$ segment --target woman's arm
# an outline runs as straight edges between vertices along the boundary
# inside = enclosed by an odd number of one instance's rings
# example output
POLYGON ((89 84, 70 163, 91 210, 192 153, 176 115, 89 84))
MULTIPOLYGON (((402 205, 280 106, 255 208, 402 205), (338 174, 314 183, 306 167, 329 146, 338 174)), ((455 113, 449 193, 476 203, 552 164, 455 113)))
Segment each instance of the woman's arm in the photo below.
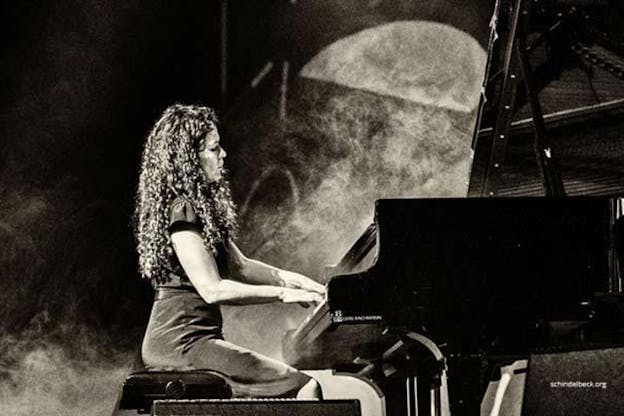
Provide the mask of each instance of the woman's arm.
POLYGON ((216 304, 253 304, 280 301, 285 303, 318 302, 322 301, 322 297, 315 293, 302 290, 264 285, 251 285, 224 279, 220 277, 214 256, 204 247, 202 237, 196 230, 180 230, 172 233, 171 237, 174 249, 183 268, 193 285, 201 296, 207 303, 216 304))
POLYGON ((277 286, 295 289, 302 289, 321 294, 325 294, 325 287, 311 279, 298 273, 280 269, 257 260, 251 259, 245 256, 241 251, 233 242, 228 241, 228 250, 231 260, 235 265, 244 282, 257 285, 266 285, 277 286))

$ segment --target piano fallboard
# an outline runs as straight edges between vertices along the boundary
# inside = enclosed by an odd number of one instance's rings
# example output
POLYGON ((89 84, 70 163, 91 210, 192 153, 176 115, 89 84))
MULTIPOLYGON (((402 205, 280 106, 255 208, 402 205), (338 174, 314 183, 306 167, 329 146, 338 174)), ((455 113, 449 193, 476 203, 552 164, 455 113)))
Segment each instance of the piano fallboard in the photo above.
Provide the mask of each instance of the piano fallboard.
POLYGON ((346 368, 353 370, 360 366, 365 366, 367 361, 377 357, 394 342, 398 339, 388 332, 388 326, 381 316, 377 315, 369 316, 354 316, 331 312, 327 303, 322 303, 296 331, 290 331, 285 335, 283 355, 286 362, 300 369, 322 369, 331 368, 335 369, 346 368))

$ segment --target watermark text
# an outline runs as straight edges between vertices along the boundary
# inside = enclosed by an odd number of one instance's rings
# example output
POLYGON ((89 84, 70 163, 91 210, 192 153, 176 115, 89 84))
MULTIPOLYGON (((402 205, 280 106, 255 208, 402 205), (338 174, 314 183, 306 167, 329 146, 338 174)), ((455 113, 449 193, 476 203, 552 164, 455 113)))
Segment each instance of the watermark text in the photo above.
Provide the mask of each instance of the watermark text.
POLYGON ((550 381, 550 388, 584 388, 591 389, 596 388, 607 389, 607 382, 603 381, 550 381))

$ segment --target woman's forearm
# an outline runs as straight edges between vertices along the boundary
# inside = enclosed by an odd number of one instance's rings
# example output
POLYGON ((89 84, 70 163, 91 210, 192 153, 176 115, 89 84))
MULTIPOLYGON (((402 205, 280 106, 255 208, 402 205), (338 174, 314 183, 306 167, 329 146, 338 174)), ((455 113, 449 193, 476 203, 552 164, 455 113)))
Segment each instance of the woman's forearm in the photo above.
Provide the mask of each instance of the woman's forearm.
POLYGON ((293 289, 299 289, 324 294, 325 290, 324 286, 306 276, 302 275, 298 273, 280 269, 257 260, 251 259, 243 255, 236 245, 230 241, 229 247, 234 273, 242 282, 254 285, 266 285, 282 287, 293 289))
POLYGON ((283 290, 282 288, 268 285, 252 285, 229 280, 221 280, 220 282, 211 284, 203 284, 195 285, 198 292, 206 302, 211 304, 242 305, 269 303, 279 301, 283 290))
POLYGON ((323 297, 317 293, 311 292, 305 290, 262 285, 251 285, 229 280, 221 280, 220 282, 206 285, 199 284, 195 286, 199 293, 206 302, 212 304, 239 305, 268 303, 278 301, 285 303, 298 303, 303 304, 318 303, 323 301, 323 297))
POLYGON ((247 259, 247 266, 244 270, 243 277, 244 281, 251 284, 278 286, 280 287, 301 289, 314 292, 321 294, 325 294, 325 287, 317 282, 305 276, 298 273, 280 269, 252 259, 247 259))
POLYGON ((240 272, 244 280, 244 281, 250 284, 257 285, 284 286, 284 283, 278 274, 280 269, 257 260, 246 258, 244 264, 240 272))

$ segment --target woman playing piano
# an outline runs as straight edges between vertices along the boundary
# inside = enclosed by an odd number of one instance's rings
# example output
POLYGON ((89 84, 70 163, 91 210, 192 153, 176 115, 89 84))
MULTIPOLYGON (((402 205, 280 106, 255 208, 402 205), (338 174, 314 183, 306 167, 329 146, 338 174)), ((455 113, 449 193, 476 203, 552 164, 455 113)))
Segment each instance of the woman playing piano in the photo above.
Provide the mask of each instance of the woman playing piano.
POLYGON ((283 363, 225 341, 222 336, 222 321, 219 304, 240 305, 274 302, 295 303, 321 302, 324 291, 323 286, 304 276, 245 257, 233 240, 236 229, 236 215, 223 165, 226 154, 220 144, 215 112, 208 107, 173 105, 166 110, 151 131, 144 146, 135 210, 135 232, 138 246, 139 266, 142 277, 150 280, 157 292, 142 347, 142 357, 146 367, 174 369, 208 369, 219 372, 229 381, 235 396, 279 397, 320 398, 320 390, 316 381, 283 363))

